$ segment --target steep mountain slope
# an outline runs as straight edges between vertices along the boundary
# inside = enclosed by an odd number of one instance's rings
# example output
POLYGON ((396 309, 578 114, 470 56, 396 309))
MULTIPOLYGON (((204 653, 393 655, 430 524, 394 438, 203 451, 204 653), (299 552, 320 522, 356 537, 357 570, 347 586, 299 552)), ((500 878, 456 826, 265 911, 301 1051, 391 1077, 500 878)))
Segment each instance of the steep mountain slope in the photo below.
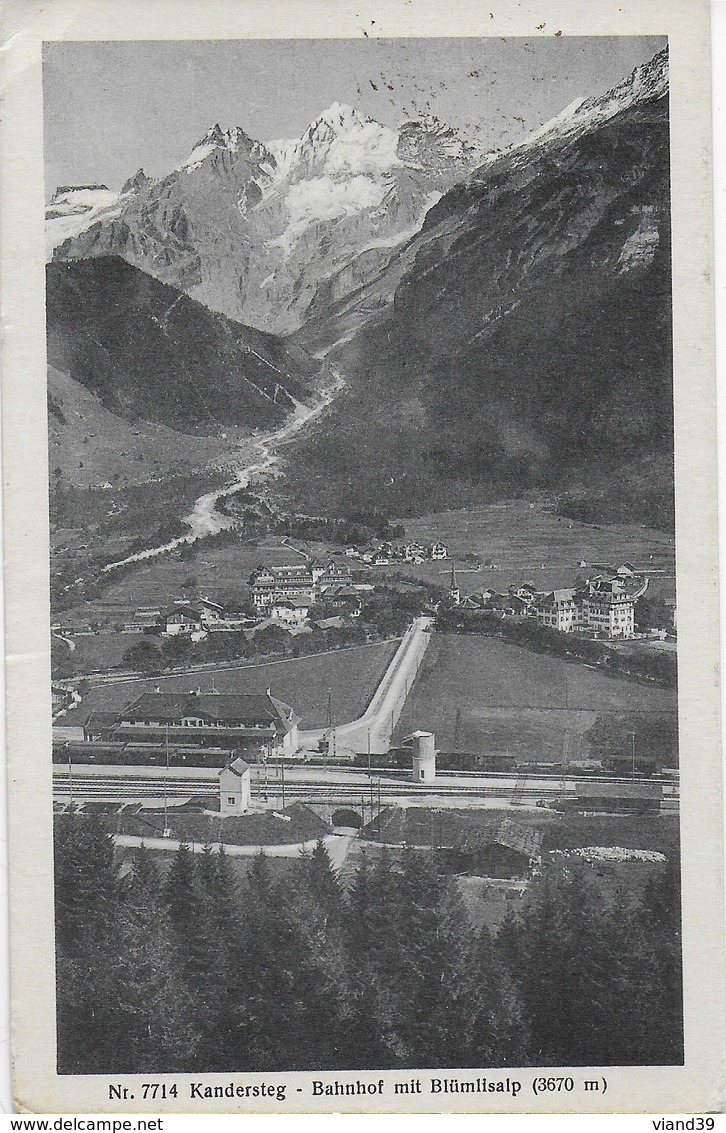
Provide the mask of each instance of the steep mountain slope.
POLYGON ((396 131, 337 103, 313 122, 298 141, 261 144, 239 128, 224 131, 215 125, 194 148, 184 165, 157 181, 140 171, 125 184, 120 195, 58 190, 49 208, 48 237, 58 261, 116 255, 234 319, 278 334, 300 328, 314 300, 319 307, 324 295, 362 284, 389 262, 392 249, 418 231, 428 208, 481 159, 477 150, 435 119, 406 122, 396 131))
POLYGON ((240 426, 247 433, 280 425, 298 402, 308 398, 317 366, 299 350, 261 332, 236 324, 116 257, 47 265, 46 287, 48 363, 96 396, 105 409, 128 422, 139 419, 198 435, 216 435, 228 425, 240 426))
POLYGON ((672 404, 667 56, 664 51, 603 97, 575 105, 513 153, 480 167, 429 211, 423 228, 377 277, 338 305, 334 322, 325 313, 297 336, 310 348, 352 337, 336 349, 350 384, 329 418, 326 435, 301 441, 291 459, 290 493, 300 483, 333 510, 367 500, 395 514, 479 498, 483 493, 531 490, 578 494, 581 512, 616 518, 626 514, 666 526, 672 523, 672 404), (361 330, 361 307, 376 317, 361 330))
POLYGON ((122 488, 130 484, 145 484, 157 476, 167 481, 170 475, 182 475, 217 464, 224 464, 229 457, 230 442, 235 434, 234 428, 227 425, 227 437, 199 435, 179 432, 157 423, 144 420, 128 420, 105 408, 100 399, 68 374, 48 366, 48 435, 51 490, 83 488, 97 489, 104 484, 122 488))

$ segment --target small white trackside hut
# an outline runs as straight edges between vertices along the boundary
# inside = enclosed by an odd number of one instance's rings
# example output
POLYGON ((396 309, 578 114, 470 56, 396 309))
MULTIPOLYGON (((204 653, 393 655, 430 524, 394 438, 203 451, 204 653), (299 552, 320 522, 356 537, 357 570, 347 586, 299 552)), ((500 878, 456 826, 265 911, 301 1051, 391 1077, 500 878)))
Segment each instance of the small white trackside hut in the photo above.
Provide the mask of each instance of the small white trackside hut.
POLYGON ((219 773, 220 805, 220 815, 225 816, 242 814, 250 810, 251 800, 251 768, 242 758, 236 758, 225 766, 219 773))

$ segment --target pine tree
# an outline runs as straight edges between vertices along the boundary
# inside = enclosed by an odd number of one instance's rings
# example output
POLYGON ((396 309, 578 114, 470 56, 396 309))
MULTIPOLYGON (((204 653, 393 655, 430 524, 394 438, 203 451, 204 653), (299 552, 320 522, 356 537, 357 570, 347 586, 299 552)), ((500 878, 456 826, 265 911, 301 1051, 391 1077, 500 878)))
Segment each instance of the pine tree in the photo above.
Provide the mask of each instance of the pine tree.
POLYGON ((110 1002, 107 984, 107 960, 113 953, 118 900, 118 876, 114 864, 113 839, 98 816, 75 813, 58 817, 55 826, 54 864, 55 878, 58 1067, 61 1072, 90 1073, 102 1071, 106 1016, 110 1002))
POLYGON ((672 856, 658 877, 650 879, 645 890, 643 902, 646 928, 653 942, 654 966, 657 971, 657 992, 658 1010, 649 1012, 647 1016, 648 1026, 646 1040, 650 1054, 649 1061, 654 1064, 682 1064, 684 1055, 682 944, 680 867, 677 858, 672 856))
POLYGON ((516 920, 508 913, 495 944, 490 931, 484 924, 479 932, 475 950, 475 965, 477 984, 475 1017, 472 1028, 472 1046, 469 1063, 497 1066, 519 1066, 525 1061, 529 1043, 529 1038, 521 1002, 510 974, 500 955, 500 949, 510 949, 508 956, 512 957, 511 944, 507 944, 507 937, 516 938, 517 931, 516 920))
POLYGON ((187 1070, 196 1044, 194 1006, 174 961, 171 926, 158 872, 149 851, 141 850, 136 855, 132 872, 124 881, 115 930, 116 949, 113 956, 108 958, 108 1000, 109 1016, 106 1035, 109 1067, 117 1072, 166 1072, 187 1070))
POLYGON ((311 899, 320 907, 326 918, 330 918, 336 925, 340 924, 343 914, 342 892, 336 871, 333 866, 323 840, 319 838, 309 858, 305 860, 303 874, 304 884, 311 899))
MULTIPOLYGON (((677 1060, 680 1049, 677 998, 673 1016, 666 988, 679 988, 677 975, 666 959, 646 906, 630 893, 612 888, 610 877, 597 881, 591 868, 584 864, 547 869, 534 888, 519 923, 503 926, 496 946, 510 973, 522 1004, 530 1033, 529 1062, 554 1065, 634 1065, 677 1060), (675 1043, 663 1034, 666 1023, 674 1022, 675 1043)), ((675 960, 677 950, 669 954, 675 960)))

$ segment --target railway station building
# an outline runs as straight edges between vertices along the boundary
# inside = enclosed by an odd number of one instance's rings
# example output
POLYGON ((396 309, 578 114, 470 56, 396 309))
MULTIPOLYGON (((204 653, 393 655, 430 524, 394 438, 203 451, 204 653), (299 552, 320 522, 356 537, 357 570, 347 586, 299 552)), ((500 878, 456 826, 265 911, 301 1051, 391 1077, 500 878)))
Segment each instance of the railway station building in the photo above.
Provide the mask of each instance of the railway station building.
POLYGON ((298 717, 292 708, 272 695, 270 688, 263 693, 237 694, 204 693, 200 690, 184 693, 146 692, 117 713, 91 713, 84 727, 84 739, 123 743, 170 744, 176 748, 221 749, 257 759, 264 752, 270 756, 291 755, 299 748, 298 717))

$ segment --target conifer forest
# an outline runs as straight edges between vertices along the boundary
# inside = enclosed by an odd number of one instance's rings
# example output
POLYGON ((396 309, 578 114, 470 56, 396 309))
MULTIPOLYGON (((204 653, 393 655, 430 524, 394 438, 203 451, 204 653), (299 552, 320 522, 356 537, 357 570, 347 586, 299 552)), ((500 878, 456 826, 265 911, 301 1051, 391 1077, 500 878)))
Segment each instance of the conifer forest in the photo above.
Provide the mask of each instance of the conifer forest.
POLYGON ((172 854, 156 855, 143 848, 121 863, 100 817, 70 813, 57 818, 55 834, 58 1068, 60 1073, 202 1072, 593 1065, 671 1065, 683 1062, 678 874, 670 861, 637 892, 607 889, 587 862, 546 863, 495 934, 472 926, 453 879, 438 872, 432 854, 405 847, 400 853, 373 845, 362 853, 355 873, 342 884, 322 842, 280 871, 260 852, 242 878, 225 854, 207 848, 196 854, 185 844, 172 854))

